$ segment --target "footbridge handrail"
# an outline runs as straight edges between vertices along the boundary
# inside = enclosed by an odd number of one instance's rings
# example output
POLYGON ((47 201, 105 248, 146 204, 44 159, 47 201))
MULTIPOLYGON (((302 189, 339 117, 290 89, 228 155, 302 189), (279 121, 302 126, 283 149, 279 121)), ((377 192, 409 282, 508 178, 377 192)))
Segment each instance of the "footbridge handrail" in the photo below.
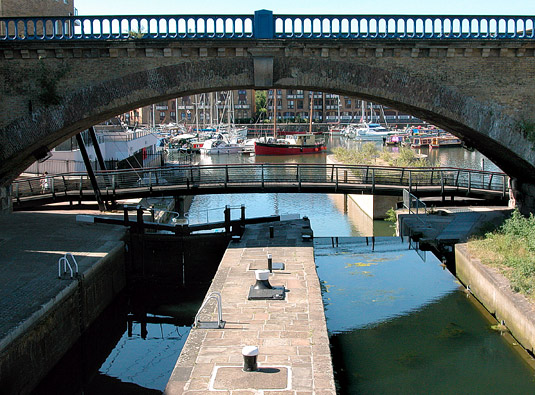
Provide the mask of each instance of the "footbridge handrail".
MULTIPOLYGON (((329 192, 349 193, 361 187, 371 194, 393 190, 401 196, 403 188, 412 193, 421 192, 428 188, 432 188, 437 196, 452 190, 462 191, 468 195, 475 191, 489 191, 504 198, 509 192, 509 178, 505 173, 449 167, 429 167, 425 168, 324 164, 256 164, 192 165, 96 172, 96 179, 101 193, 106 196, 113 196, 143 191, 150 192, 159 191, 161 196, 167 192, 171 195, 187 190, 209 188, 228 193, 239 188, 252 188, 260 191, 267 187, 292 189, 297 192, 310 187, 321 187, 329 192)), ((74 193, 83 196, 92 196, 92 187, 88 173, 66 173, 54 175, 47 174, 50 181, 48 190, 41 189, 41 179, 45 176, 16 179, 12 185, 12 195, 15 203, 25 198, 50 197, 56 198, 74 193)))
POLYGON ((386 39, 429 40, 497 40, 501 39, 514 40, 535 39, 535 16, 431 15, 275 15, 270 10, 260 10, 251 15, 146 15, 82 16, 45 16, 0 18, 0 41, 102 40, 209 39, 241 40, 248 39, 347 39, 382 40, 386 39))

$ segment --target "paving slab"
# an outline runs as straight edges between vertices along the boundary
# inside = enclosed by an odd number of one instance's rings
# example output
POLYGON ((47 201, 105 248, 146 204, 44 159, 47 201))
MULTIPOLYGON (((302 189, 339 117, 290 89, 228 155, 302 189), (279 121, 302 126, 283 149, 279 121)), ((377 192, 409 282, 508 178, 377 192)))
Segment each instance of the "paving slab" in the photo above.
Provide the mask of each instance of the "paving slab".
MULTIPOLYGON (((230 242, 208 292, 221 292, 223 318, 226 322, 224 329, 205 329, 193 328, 185 344, 165 391, 167 395, 213 393, 288 394, 315 393, 336 394, 326 323, 319 280, 316 272, 313 243, 302 239, 302 234, 311 232, 308 220, 293 220, 270 224, 248 225, 240 242, 230 242), (284 300, 248 300, 249 289, 255 282, 254 268, 267 269, 267 254, 271 254, 274 262, 283 262, 286 269, 274 271, 268 280, 272 286, 284 286, 287 290, 284 300), (260 372, 242 372, 243 362, 242 350, 243 346, 257 346, 259 351, 257 359, 260 372), (271 239, 269 226, 273 226, 273 236, 271 239)), ((210 301, 200 315, 201 320, 217 320, 217 313, 214 302, 210 301)))

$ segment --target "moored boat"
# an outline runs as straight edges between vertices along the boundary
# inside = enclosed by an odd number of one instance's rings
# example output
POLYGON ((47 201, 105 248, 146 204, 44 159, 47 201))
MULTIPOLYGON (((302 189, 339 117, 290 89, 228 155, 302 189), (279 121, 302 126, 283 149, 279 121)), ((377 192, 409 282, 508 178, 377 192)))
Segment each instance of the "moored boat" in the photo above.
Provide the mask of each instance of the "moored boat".
POLYGON ((311 154, 315 154, 323 152, 326 150, 326 146, 323 140, 316 139, 315 135, 311 134, 300 134, 298 135, 287 136, 283 139, 277 139, 273 137, 263 138, 256 141, 254 150, 256 155, 290 155, 311 154))
POLYGON ((206 154, 229 154, 240 153, 243 149, 243 145, 236 143, 226 141, 222 139, 211 139, 205 141, 203 145, 200 149, 201 153, 206 154))

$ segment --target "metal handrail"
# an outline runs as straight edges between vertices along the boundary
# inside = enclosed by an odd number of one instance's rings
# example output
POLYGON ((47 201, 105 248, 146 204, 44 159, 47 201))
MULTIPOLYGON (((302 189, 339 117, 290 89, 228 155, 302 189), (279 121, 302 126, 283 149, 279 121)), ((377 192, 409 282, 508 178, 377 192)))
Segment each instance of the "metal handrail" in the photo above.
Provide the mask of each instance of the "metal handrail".
MULTIPOLYGON (((494 191, 506 197, 509 178, 505 173, 448 167, 440 168, 434 167, 420 168, 354 165, 296 164, 227 164, 225 165, 192 165, 96 172, 96 180, 102 193, 114 194, 119 190, 124 190, 179 186, 190 188, 206 185, 224 188, 235 186, 255 186, 262 187, 290 184, 299 188, 316 184, 331 185, 335 191, 345 187, 366 185, 372 190, 377 190, 378 186, 387 187, 391 186, 404 187, 411 192, 426 187, 439 187, 443 193, 445 189, 494 191)), ((77 192, 88 193, 93 189, 87 173, 77 173, 52 174, 46 176, 51 180, 49 190, 43 192, 39 182, 44 176, 19 179, 13 181, 13 199, 19 201, 24 198, 36 196, 57 196, 77 192)))
POLYGON ((73 263, 75 267, 74 274, 78 276, 79 270, 78 265, 76 260, 73 254, 69 252, 62 257, 58 260, 58 278, 62 279, 62 274, 63 274, 67 273, 67 267, 69 268, 70 272, 70 277, 73 278, 73 269, 68 259, 69 255, 72 259, 73 263), (63 262, 63 273, 62 273, 61 269, 61 265, 63 262))
POLYGON ((222 302, 221 293, 216 291, 210 293, 208 297, 204 300, 195 317, 194 322, 194 327, 198 327, 199 325, 199 320, 201 312, 206 305, 210 299, 215 299, 217 303, 217 308, 218 318, 217 325, 218 329, 223 327, 222 312, 222 302))
POLYGON ((343 39, 382 40, 386 39, 407 40, 533 40, 535 36, 535 16, 419 15, 274 15, 272 11, 260 10, 251 15, 145 15, 103 16, 43 16, 0 18, 0 41, 61 40, 103 40, 206 39, 230 39, 234 40, 255 39, 343 39))

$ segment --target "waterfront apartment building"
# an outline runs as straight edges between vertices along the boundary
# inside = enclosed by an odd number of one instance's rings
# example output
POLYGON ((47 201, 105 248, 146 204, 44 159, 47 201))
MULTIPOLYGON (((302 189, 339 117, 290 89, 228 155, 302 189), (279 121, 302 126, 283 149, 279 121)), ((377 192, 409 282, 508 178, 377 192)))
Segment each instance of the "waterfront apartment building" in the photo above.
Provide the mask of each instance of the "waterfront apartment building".
MULTIPOLYGON (((255 105, 255 90, 248 89, 200 94, 174 99, 138 109, 133 110, 121 116, 122 121, 129 126, 139 125, 159 125, 173 123, 204 126, 222 123, 254 123, 256 110, 255 105)), ((303 90, 277 89, 277 121, 282 122, 308 122, 310 114, 314 123, 357 123, 362 121, 395 124, 420 123, 419 119, 390 108, 355 98, 328 93, 303 90)), ((274 120, 274 90, 267 90, 266 94, 267 102, 266 123, 274 120)))

